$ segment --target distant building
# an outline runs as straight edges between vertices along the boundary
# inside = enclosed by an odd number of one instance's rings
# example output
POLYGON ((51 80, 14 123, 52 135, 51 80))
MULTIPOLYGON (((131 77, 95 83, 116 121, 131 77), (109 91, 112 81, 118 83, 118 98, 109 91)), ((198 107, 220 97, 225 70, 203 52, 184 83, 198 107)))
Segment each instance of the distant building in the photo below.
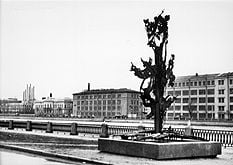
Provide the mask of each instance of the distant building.
POLYGON ((4 115, 5 114, 15 114, 13 115, 17 114, 22 113, 23 109, 23 105, 22 101, 19 100, 15 98, 10 98, 6 99, 0 100, 0 113, 4 115))
POLYGON ((199 74, 188 76, 183 76, 177 77, 175 83, 174 87, 167 87, 166 93, 170 95, 174 95, 178 96, 177 99, 168 110, 166 116, 169 119, 180 118, 178 117, 190 118, 190 115, 194 119, 200 120, 207 119, 209 120, 214 119, 228 119, 233 120, 233 72, 230 73, 216 74, 197 75, 199 74))
POLYGON ((142 116, 143 108, 142 103, 140 97, 140 93, 137 91, 132 90, 124 88, 122 89, 102 89, 90 90, 90 86, 88 84, 88 90, 78 93, 74 93, 73 96, 73 115, 77 117, 90 118, 94 117, 97 118, 102 118, 106 117, 108 118, 119 117, 124 117, 137 118, 142 116))
POLYGON ((38 100, 34 102, 34 108, 36 117, 37 116, 57 117, 70 117, 72 113, 72 99, 69 98, 59 99, 52 98, 52 96, 50 93, 50 97, 44 98, 42 100, 38 100))

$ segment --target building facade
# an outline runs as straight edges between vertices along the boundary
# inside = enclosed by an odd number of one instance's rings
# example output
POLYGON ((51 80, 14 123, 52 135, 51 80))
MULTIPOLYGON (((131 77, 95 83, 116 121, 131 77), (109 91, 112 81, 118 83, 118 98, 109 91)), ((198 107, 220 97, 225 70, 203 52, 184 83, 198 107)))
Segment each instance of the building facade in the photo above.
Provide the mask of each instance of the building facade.
POLYGON ((13 114, 15 115, 23 112, 24 108, 22 101, 19 100, 15 98, 10 98, 6 99, 0 100, 0 112, 2 115, 13 114))
POLYGON ((177 77, 175 83, 174 87, 167 87, 166 94, 170 95, 177 96, 177 99, 171 106, 167 111, 166 117, 167 119, 186 118, 190 118, 198 120, 215 120, 213 119, 222 120, 220 119, 229 120, 233 120, 233 72, 230 73, 216 74, 197 75, 199 74, 188 76, 183 76, 177 77))
POLYGON ((34 106, 35 114, 36 116, 49 117, 70 117, 72 113, 72 99, 68 98, 61 99, 57 99, 50 97, 46 97, 48 98, 43 98, 45 99, 35 101, 34 106))
POLYGON ((77 117, 90 118, 105 118, 124 117, 137 118, 142 116, 143 108, 142 103, 140 97, 140 93, 137 91, 132 90, 124 88, 120 89, 103 89, 91 90, 89 89, 85 91, 78 93, 74 93, 73 96, 73 115, 77 117))

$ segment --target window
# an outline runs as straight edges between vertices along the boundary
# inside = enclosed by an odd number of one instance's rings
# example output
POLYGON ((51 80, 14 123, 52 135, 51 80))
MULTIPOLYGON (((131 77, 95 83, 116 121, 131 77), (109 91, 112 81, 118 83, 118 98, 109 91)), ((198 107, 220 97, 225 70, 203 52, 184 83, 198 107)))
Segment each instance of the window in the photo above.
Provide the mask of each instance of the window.
POLYGON ((197 90, 191 90, 191 95, 197 95, 197 90))
POLYGON ((199 103, 205 103, 205 98, 199 98, 199 103))
POLYGON ((190 86, 193 86, 193 82, 190 82, 190 86))
POLYGON ((206 81, 203 81, 203 85, 205 86, 206 85, 206 81))
POLYGON ((173 91, 168 91, 168 95, 173 95, 173 91))
POLYGON ((230 97, 230 102, 233 102, 233 97, 230 97))
POLYGON ((233 105, 230 105, 230 110, 233 111, 233 105))
POLYGON ((111 100, 108 100, 107 103, 110 104, 111 104, 111 100))
POLYGON ((181 110, 181 106, 175 106, 175 110, 181 110))
POLYGON ((117 100, 117 104, 120 105, 121 104, 121 100, 117 100))
POLYGON ((224 94, 224 89, 220 89, 222 90, 218 90, 219 95, 220 94, 224 94))
POLYGON ((181 83, 177 84, 180 86, 178 87, 181 87, 181 83))
POLYGON ((189 91, 187 90, 185 90, 181 93, 183 93, 183 95, 189 95, 189 91))
POLYGON ((202 85, 200 80, 199 82, 199 86, 201 86, 202 85))
POLYGON ((186 86, 189 86, 189 82, 186 82, 186 86))
POLYGON ((197 86, 197 82, 194 82, 194 86, 197 86))
POLYGON ((121 96, 121 94, 117 94, 117 97, 120 98, 121 96))
POLYGON ((214 103, 214 97, 208 97, 208 103, 214 103))
POLYGON ((181 94, 181 91, 175 91, 175 95, 178 96, 182 95, 181 94))
POLYGON ((181 103, 181 98, 177 98, 175 101, 175 103, 181 103))
POLYGON ((197 103, 197 98, 191 98, 191 103, 197 103))
POLYGON ((208 95, 214 95, 214 89, 208 89, 207 92, 208 95))
POLYGON ((184 107, 183 105, 183 111, 189 110, 189 106, 185 105, 184 107))
POLYGON ((224 106, 218 106, 219 111, 224 111, 224 106))
POLYGON ((207 109, 209 110, 207 111, 214 111, 214 106, 208 105, 207 109))
POLYGON ((218 80, 218 85, 224 85, 224 80, 218 80))
POLYGON ((183 82, 182 84, 183 88, 185 86, 185 82, 183 82))
POLYGON ((230 79, 229 82, 231 84, 233 84, 233 79, 230 79))
POLYGON ((183 103, 188 103, 189 98, 183 98, 183 103))
POLYGON ((219 103, 224 103, 224 98, 220 97, 222 98, 219 98, 219 103))
POLYGON ((230 88, 230 94, 233 94, 233 88, 230 88))
POLYGON ((205 95, 206 91, 205 93, 205 90, 199 90, 199 95, 205 95))
POLYGON ((106 97, 106 95, 103 95, 103 99, 107 98, 106 97))
POLYGON ((202 105, 199 106, 199 111, 205 111, 206 109, 206 107, 202 105))
POLYGON ((213 79, 211 83, 213 85, 215 85, 215 81, 213 79))
POLYGON ((103 104, 106 105, 106 100, 103 100, 103 104))

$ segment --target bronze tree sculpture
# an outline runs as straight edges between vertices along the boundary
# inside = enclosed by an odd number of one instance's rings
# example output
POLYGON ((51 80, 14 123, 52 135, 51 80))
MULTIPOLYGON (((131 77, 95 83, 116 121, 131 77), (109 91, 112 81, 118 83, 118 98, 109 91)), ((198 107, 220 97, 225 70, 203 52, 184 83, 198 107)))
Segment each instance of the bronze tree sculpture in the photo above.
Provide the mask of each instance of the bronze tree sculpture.
POLYGON ((133 71, 136 76, 143 80, 140 86, 141 98, 145 107, 150 107, 151 111, 147 116, 148 119, 154 117, 154 133, 161 133, 162 129, 163 119, 167 109, 174 101, 176 97, 170 96, 169 95, 165 97, 164 94, 166 85, 173 87, 174 83, 175 77, 173 73, 174 61, 174 57, 173 53, 170 58, 167 65, 167 55, 168 33, 168 22, 171 16, 167 15, 162 17, 163 11, 160 15, 156 16, 151 23, 148 18, 144 20, 145 28, 147 33, 148 41, 147 45, 152 48, 155 57, 154 60, 154 65, 151 57, 148 61, 140 60, 143 64, 144 69, 137 68, 132 62, 131 71, 133 71), (144 88, 146 80, 149 83, 144 88))

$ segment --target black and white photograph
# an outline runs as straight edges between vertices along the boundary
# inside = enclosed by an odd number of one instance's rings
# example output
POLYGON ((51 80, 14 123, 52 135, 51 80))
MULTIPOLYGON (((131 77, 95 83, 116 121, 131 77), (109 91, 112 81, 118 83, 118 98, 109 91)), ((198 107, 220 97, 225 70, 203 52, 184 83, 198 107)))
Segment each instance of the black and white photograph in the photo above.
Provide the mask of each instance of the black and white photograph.
POLYGON ((201 164, 210 165, 232 165, 233 157, 233 0, 75 0, 0 0, 0 165, 97 165, 197 165, 201 164))

